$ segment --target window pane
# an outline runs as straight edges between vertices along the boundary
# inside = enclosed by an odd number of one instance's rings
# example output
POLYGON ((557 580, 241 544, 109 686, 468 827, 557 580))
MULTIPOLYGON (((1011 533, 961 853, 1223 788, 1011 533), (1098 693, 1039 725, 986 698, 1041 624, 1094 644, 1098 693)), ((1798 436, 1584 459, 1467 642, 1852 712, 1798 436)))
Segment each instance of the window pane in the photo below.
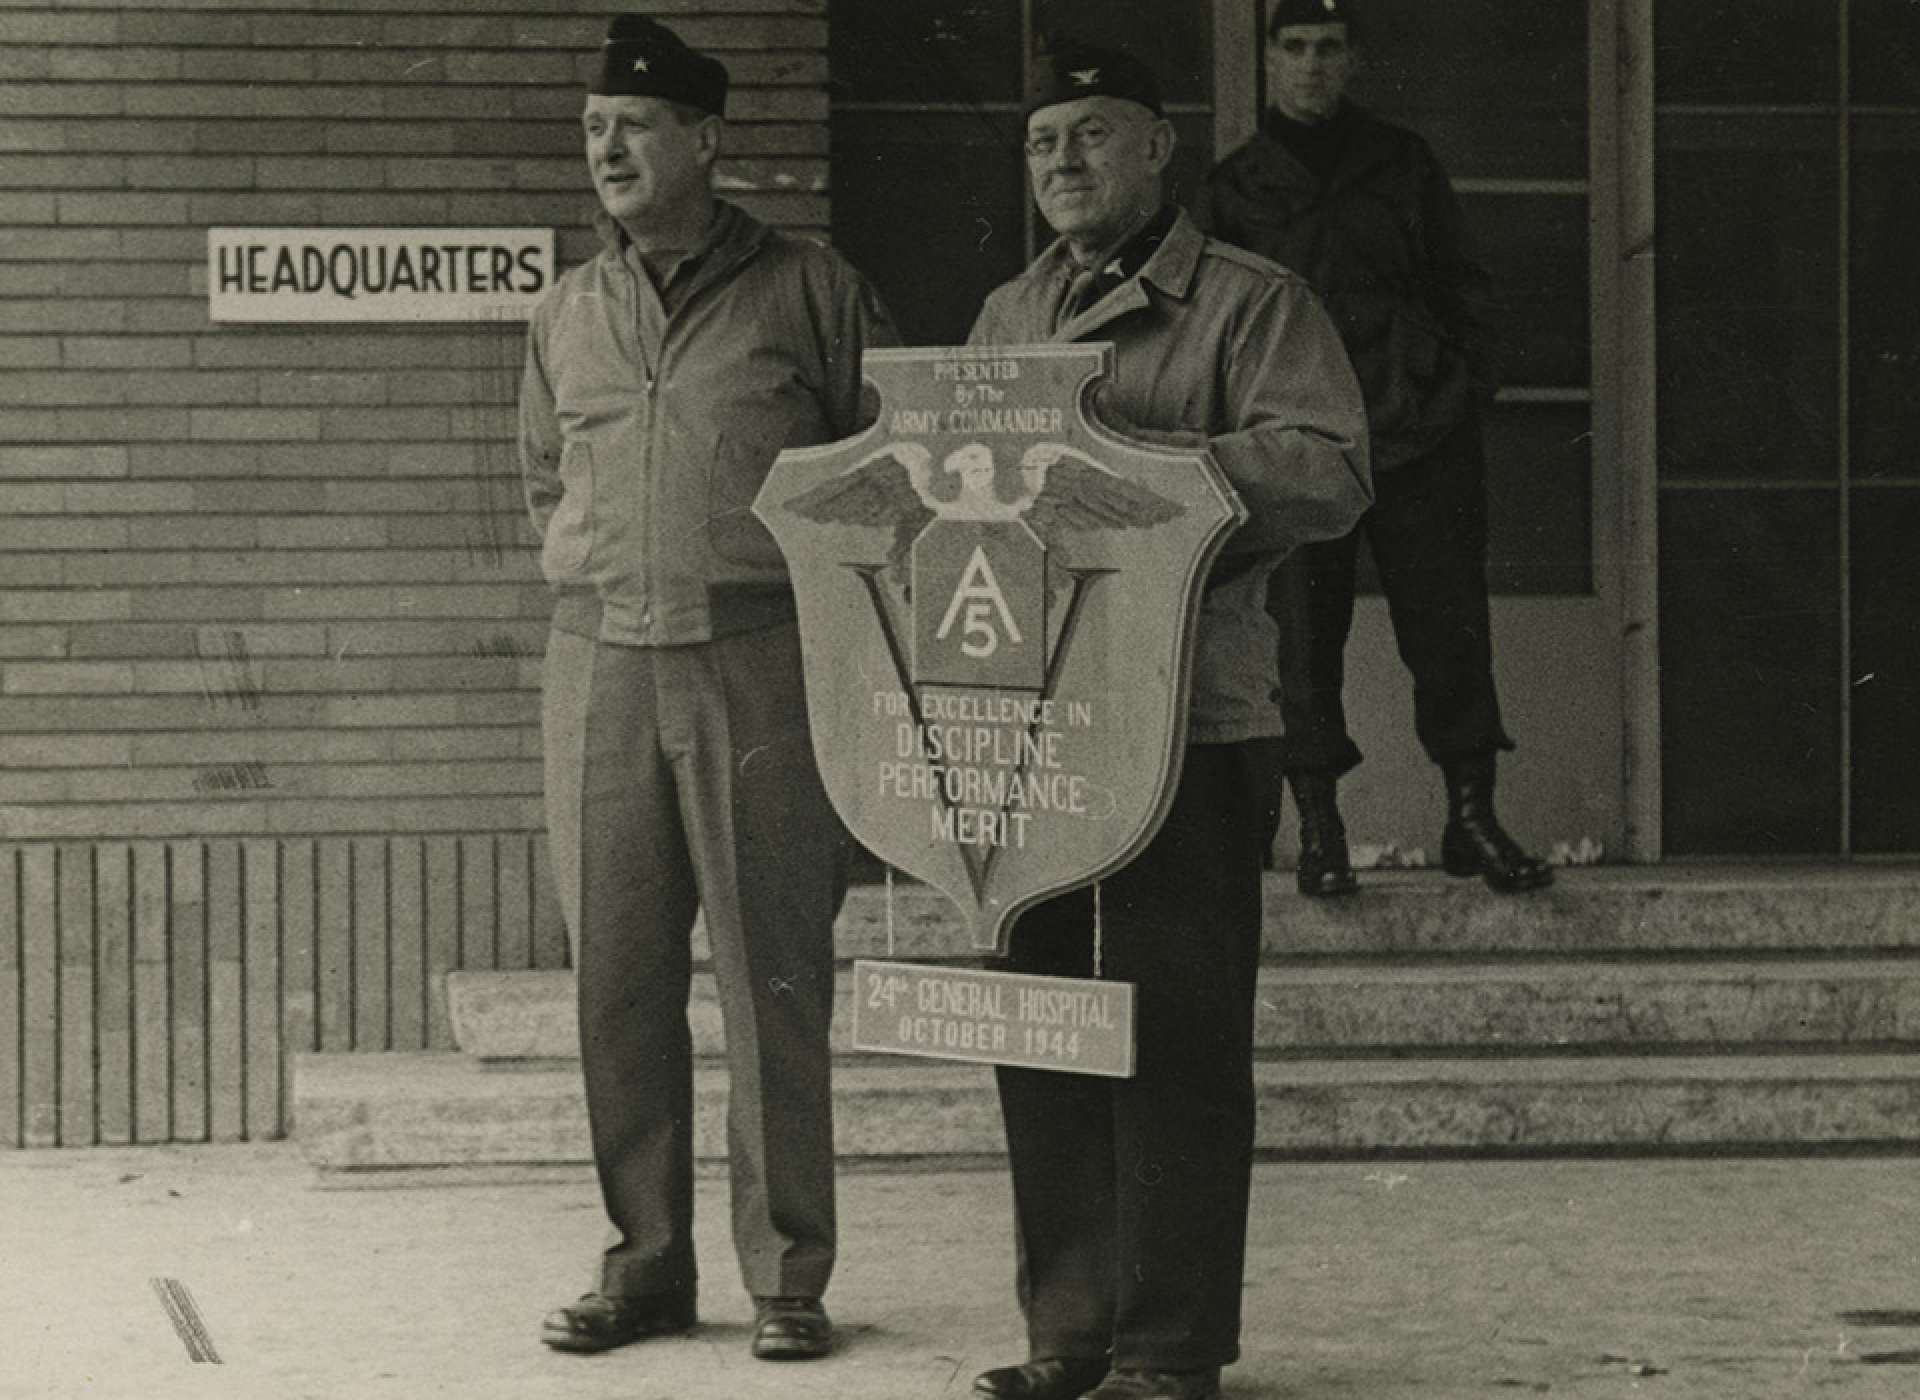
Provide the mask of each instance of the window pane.
POLYGON ((1502 377, 1507 386, 1578 387, 1588 383, 1589 359, 1587 205, 1585 198, 1557 195, 1466 195, 1460 199, 1475 258, 1491 274, 1502 346, 1502 377))
POLYGON ((1765 117, 1668 117, 1659 121, 1656 169, 1659 239, 1656 268, 1659 450, 1664 475, 1741 478, 1822 478, 1835 476, 1837 405, 1837 142, 1832 119, 1765 117))
POLYGON ((1852 259, 1850 288, 1853 475, 1865 477, 1920 477, 1920 257, 1915 256, 1915 231, 1920 225, 1920 117, 1857 118, 1853 150, 1852 259))
POLYGON ((829 58, 834 101, 938 103, 1019 102, 1022 67, 1019 0, 880 0, 835 0, 830 9, 829 58))
POLYGON ((1857 489, 1852 507, 1852 731, 1853 833, 1855 849, 1866 854, 1920 854, 1920 629, 1920 555, 1913 543, 1920 535, 1920 487, 1857 489))
POLYGON ((1831 103, 1837 99, 1838 31, 1836 0, 1693 0, 1656 4, 1655 99, 1660 103, 1757 104, 1765 103, 1831 103))
POLYGON ((1355 78, 1353 98, 1425 136, 1454 178, 1477 176, 1580 178, 1586 171, 1586 18, 1583 0, 1537 0, 1521 5, 1508 0, 1367 0, 1362 12, 1361 67, 1355 78))
POLYGON ((1850 52, 1852 102, 1865 104, 1912 105, 1920 101, 1920 7, 1911 0, 1850 0, 1853 31, 1850 52))
POLYGON ((1662 747, 1665 849, 1671 854, 1788 856, 1837 853, 1840 756, 1838 712, 1839 617, 1836 494, 1822 490, 1700 490, 1662 492, 1659 536, 1662 747))
POLYGON ((1152 68, 1161 86, 1162 101, 1178 103, 1211 103, 1210 6, 1190 0, 1146 0, 1037 0, 1034 10, 1036 39, 1060 31, 1090 42, 1116 47, 1143 58, 1152 68))
POLYGON ((1488 580, 1492 593, 1519 595, 1582 595, 1591 592, 1591 464, 1590 415, 1586 404, 1497 404, 1487 420, 1489 519, 1488 580))
POLYGON ((1017 114, 835 113, 832 129, 834 161, 834 245, 873 279, 910 344, 962 342, 987 292, 1025 265, 1022 169, 1017 114))

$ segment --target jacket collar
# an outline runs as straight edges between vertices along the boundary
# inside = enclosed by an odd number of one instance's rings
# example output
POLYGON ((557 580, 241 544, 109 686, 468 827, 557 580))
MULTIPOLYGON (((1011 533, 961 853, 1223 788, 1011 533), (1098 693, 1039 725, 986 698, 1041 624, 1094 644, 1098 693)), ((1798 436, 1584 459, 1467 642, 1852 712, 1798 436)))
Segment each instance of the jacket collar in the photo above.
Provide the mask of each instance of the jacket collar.
MULTIPOLYGON (((701 256, 701 267, 696 276, 696 286, 716 274, 729 270, 758 251, 770 235, 770 229, 744 210, 728 201, 716 199, 714 214, 701 245, 688 256, 701 256)), ((630 241, 621 226, 602 208, 596 212, 593 225, 601 243, 601 257, 617 264, 623 261, 630 241)))
MULTIPOLYGON (((1347 184, 1395 158, 1398 150, 1392 128, 1363 107, 1347 101, 1340 117, 1348 125, 1343 146, 1326 188, 1347 184)), ((1243 148, 1244 160, 1239 171, 1239 182, 1251 194, 1278 189, 1322 189, 1319 178, 1275 136, 1264 122, 1243 148)))
MULTIPOLYGON (((1126 313, 1147 306, 1150 300, 1145 288, 1148 283, 1167 296, 1183 301, 1189 295, 1206 238, 1184 211, 1179 212, 1171 228, 1142 267, 1100 301, 1060 327, 1056 337, 1064 341, 1079 338, 1126 313)), ((1064 238, 1057 238, 1036 260, 1028 274, 1036 294, 1050 297, 1049 305, 1058 305, 1057 299, 1078 270, 1064 238)))

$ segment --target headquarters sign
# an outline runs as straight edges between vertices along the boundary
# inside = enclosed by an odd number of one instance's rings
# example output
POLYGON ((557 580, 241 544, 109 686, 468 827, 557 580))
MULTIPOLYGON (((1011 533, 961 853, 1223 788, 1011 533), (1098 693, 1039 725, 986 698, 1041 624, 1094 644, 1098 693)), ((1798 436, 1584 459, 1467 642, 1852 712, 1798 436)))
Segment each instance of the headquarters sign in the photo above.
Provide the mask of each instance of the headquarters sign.
MULTIPOLYGON (((1112 363, 1110 345, 871 350, 862 367, 882 398, 879 419, 857 439, 781 453, 754 506, 785 554, 797 596, 814 748, 828 793, 853 835, 883 860, 940 889, 960 905, 975 949, 1004 953, 1011 921, 1024 907, 1120 868, 1152 839, 1171 801, 1182 752, 1195 617, 1208 564, 1245 511, 1205 452, 1144 446, 1119 437, 1086 414, 1086 396, 1112 363)), ((856 1043, 865 1047, 1111 1073, 1130 1073, 1130 991, 1121 983, 1027 978, 890 964, 856 964, 856 1043), (1065 1030, 1126 1032, 1125 1057, 1067 1053, 1065 1030), (1060 1011, 1024 1021, 1008 1007, 1060 1011)))
POLYGON ((524 321, 556 275, 552 229, 472 228, 210 228, 208 234, 209 317, 216 322, 524 321))

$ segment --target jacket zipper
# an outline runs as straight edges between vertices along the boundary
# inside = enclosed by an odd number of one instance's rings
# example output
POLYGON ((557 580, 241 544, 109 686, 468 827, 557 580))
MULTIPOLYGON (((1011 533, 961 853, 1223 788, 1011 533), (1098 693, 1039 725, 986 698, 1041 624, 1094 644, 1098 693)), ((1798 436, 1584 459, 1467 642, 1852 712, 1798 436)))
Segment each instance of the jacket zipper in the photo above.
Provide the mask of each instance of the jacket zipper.
POLYGON ((658 463, 664 459, 658 410, 658 386, 668 371, 674 325, 694 302, 729 277, 761 250, 758 240, 716 270, 704 270, 678 308, 668 309, 662 299, 663 322, 657 361, 647 364, 647 347, 640 326, 641 299, 637 273, 622 254, 616 259, 629 284, 634 342, 640 356, 648 420, 648 468, 644 483, 647 538, 642 541, 642 581, 645 592, 642 607, 642 627, 651 640, 655 600, 658 592, 653 569, 654 554, 651 535, 658 517, 657 504, 658 463))

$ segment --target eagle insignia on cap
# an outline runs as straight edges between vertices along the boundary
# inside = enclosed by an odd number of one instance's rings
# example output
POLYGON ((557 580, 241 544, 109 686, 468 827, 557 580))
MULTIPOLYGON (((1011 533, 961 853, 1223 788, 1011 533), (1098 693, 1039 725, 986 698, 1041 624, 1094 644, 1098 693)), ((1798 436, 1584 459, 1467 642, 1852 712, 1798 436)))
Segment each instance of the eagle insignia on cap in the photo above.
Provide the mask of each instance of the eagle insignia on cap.
POLYGON ((1096 67, 1071 71, 1070 76, 1077 86, 1088 87, 1095 85, 1099 81, 1100 69, 1096 67))
POLYGON ((646 57, 635 57, 633 64, 633 71, 638 72, 645 72, 650 71, 650 66, 646 57))

